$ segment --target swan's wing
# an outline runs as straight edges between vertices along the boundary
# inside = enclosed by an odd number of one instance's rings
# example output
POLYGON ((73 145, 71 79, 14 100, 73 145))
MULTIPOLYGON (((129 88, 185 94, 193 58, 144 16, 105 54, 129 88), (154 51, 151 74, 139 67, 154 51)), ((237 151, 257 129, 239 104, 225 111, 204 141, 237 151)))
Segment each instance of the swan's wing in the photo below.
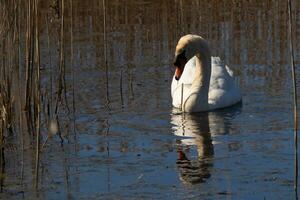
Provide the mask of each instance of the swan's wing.
POLYGON ((226 90, 230 89, 231 86, 233 86, 235 81, 233 76, 233 72, 226 66, 222 63, 219 57, 212 57, 212 67, 211 71, 210 88, 210 93, 212 89, 213 90, 220 89, 226 90))
POLYGON ((221 61, 219 57, 212 57, 212 67, 210 84, 209 95, 209 103, 211 108, 213 109, 214 107, 219 108, 228 106, 236 103, 240 101, 241 99, 241 94, 238 88, 235 83, 235 78, 234 78, 232 70, 228 67, 224 65, 221 61))

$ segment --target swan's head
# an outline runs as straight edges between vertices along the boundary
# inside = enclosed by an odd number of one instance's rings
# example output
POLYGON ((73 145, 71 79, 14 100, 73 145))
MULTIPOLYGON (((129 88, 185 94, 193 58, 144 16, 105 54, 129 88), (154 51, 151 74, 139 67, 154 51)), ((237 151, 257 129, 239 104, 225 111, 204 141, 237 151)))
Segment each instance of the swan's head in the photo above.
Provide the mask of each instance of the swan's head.
POLYGON ((175 68, 176 66, 175 75, 175 80, 179 80, 184 70, 184 68, 187 62, 198 53, 203 53, 203 50, 208 52, 207 48, 208 49, 207 45, 205 41, 201 36, 188 34, 180 38, 180 39, 177 44, 175 52, 174 63, 175 68))

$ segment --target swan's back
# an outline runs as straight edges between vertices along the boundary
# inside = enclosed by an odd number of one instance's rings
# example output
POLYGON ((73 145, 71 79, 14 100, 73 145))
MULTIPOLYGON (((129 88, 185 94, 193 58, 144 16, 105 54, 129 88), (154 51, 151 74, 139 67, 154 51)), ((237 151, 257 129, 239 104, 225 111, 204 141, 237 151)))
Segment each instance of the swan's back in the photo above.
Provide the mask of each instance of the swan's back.
POLYGON ((226 107, 232 105, 241 101, 241 94, 238 88, 237 88, 235 79, 231 70, 220 61, 222 60, 218 57, 212 57, 212 67, 210 83, 209 92, 209 105, 210 109, 214 109, 226 107))

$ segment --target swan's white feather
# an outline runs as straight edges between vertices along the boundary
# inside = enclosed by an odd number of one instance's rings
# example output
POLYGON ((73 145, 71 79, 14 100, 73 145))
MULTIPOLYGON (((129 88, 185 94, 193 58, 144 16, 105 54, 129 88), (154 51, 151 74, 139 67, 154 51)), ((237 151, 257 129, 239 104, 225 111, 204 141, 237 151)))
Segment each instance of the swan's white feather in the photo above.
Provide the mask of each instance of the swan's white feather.
MULTIPOLYGON (((211 69, 211 76, 209 90, 209 101, 208 99, 209 106, 209 110, 211 110, 230 106, 239 102, 242 98, 241 93, 237 87, 235 83, 235 79, 232 71, 229 67, 224 65, 219 57, 211 57, 212 68, 211 69)), ((189 60, 185 66, 184 70, 181 77, 178 82, 173 76, 173 78, 171 87, 171 91, 173 100, 173 106, 179 108, 181 107, 181 103, 182 85, 183 83, 183 100, 189 95, 189 90, 191 86, 195 76, 196 60, 195 56, 189 60)))

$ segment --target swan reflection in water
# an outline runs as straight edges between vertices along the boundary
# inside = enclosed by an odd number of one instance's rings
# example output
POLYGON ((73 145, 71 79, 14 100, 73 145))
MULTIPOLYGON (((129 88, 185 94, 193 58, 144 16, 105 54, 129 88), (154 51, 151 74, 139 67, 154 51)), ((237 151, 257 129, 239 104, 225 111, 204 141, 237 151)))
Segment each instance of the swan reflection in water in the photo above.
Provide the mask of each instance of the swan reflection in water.
POLYGON ((179 177, 183 184, 195 184, 205 182, 211 175, 211 171, 213 167, 214 147, 214 142, 212 137, 229 133, 232 119, 241 112, 241 104, 232 107, 212 112, 189 114, 186 113, 182 114, 172 114, 171 119, 173 133, 178 137, 176 141, 178 156, 176 164, 179 170, 179 177))

